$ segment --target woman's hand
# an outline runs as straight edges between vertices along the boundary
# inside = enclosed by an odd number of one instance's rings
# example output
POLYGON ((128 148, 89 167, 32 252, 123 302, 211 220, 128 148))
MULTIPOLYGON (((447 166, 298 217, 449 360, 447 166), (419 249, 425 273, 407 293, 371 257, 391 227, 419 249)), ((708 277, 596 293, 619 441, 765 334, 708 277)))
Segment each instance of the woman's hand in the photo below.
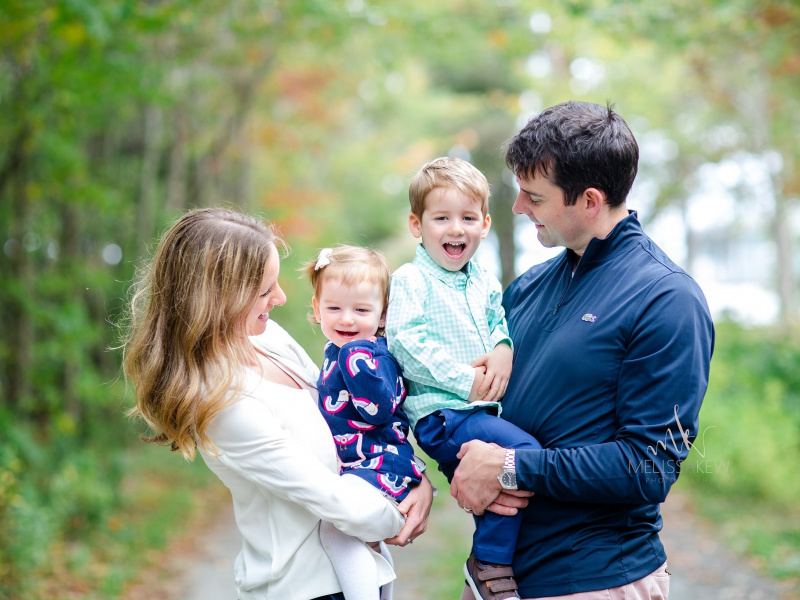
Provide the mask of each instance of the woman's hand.
POLYGON ((423 474, 421 482, 411 490, 405 499, 398 506, 398 510, 406 516, 406 521, 397 536, 385 540, 385 543, 400 546, 405 546, 410 543, 417 537, 426 531, 428 518, 433 499, 433 487, 427 476, 423 474))

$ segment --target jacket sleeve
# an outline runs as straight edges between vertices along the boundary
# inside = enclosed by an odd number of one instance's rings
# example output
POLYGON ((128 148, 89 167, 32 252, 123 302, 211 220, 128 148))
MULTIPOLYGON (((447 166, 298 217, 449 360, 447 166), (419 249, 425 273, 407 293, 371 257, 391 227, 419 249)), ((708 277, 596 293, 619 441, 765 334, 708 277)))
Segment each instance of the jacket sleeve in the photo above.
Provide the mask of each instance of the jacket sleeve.
POLYGON ((400 364, 407 379, 452 393, 464 399, 468 398, 474 379, 474 369, 468 365, 460 363, 453 358, 442 345, 431 339, 428 334, 428 324, 423 306, 427 294, 425 283, 419 278, 413 276, 413 272, 409 269, 405 271, 399 270, 393 275, 390 290, 390 300, 387 312, 386 331, 390 351, 400 364))
POLYGON ((280 498, 300 505, 319 519, 331 522, 340 530, 365 541, 381 540, 396 535, 403 523, 403 516, 373 487, 357 477, 342 477, 324 465, 302 440, 298 440, 279 424, 279 420, 270 407, 255 399, 244 397, 225 409, 216 416, 209 429, 210 437, 222 462, 245 478, 280 498))
POLYGON ((337 366, 352 397, 351 401, 365 422, 375 425, 389 423, 400 401, 397 397, 399 372, 397 365, 393 359, 385 354, 381 356, 378 344, 365 339, 346 343, 339 351, 337 366))
POLYGON ((569 449, 517 450, 517 470, 521 488, 548 495, 559 500, 581 502, 662 503, 679 475, 681 462, 686 459, 698 434, 699 410, 708 384, 709 366, 714 344, 714 330, 705 301, 698 287, 684 274, 672 274, 663 279, 651 289, 636 317, 618 379, 615 411, 618 426, 613 441, 569 449))

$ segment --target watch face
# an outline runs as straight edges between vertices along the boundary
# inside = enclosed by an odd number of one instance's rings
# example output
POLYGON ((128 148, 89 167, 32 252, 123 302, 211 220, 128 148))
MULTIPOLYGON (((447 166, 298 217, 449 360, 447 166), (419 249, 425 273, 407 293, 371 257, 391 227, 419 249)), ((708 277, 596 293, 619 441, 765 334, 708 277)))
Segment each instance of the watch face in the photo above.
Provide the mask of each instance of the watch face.
POLYGON ((517 484, 516 479, 516 473, 506 471, 502 473, 502 477, 501 482, 502 487, 507 489, 516 488, 517 484))

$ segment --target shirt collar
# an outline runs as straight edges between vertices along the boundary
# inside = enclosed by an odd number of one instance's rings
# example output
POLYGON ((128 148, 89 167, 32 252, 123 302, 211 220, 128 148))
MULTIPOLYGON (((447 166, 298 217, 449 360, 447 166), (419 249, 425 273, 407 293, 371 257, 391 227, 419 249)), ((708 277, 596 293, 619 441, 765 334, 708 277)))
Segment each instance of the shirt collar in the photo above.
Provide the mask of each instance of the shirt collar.
POLYGON ((470 275, 475 271, 471 260, 467 262, 464 268, 458 271, 451 271, 444 268, 437 264, 430 256, 423 246, 419 244, 416 250, 416 257, 414 261, 415 264, 430 274, 446 283, 454 283, 461 279, 469 279, 470 275))

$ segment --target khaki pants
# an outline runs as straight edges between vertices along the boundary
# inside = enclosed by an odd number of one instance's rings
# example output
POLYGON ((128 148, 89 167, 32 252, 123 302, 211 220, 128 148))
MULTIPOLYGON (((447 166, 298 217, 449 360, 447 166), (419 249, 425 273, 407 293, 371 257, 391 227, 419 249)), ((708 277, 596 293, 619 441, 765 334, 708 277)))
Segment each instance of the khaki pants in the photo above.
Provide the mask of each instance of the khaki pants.
MULTIPOLYGON (((652 573, 639 580, 626 585, 610 589, 584 592, 573 594, 541 598, 535 600, 668 600, 670 581, 670 576, 667 570, 667 562, 652 573)), ((474 596, 466 585, 460 600, 474 600, 474 596)))

